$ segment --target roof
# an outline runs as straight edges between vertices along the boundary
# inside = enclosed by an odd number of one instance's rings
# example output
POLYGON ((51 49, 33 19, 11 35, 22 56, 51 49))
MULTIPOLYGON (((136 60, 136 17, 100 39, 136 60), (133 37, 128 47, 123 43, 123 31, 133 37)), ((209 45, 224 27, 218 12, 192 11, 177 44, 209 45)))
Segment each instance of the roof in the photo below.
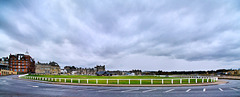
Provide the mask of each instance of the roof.
POLYGON ((105 71, 100 71, 96 73, 99 75, 110 74, 109 72, 105 71))

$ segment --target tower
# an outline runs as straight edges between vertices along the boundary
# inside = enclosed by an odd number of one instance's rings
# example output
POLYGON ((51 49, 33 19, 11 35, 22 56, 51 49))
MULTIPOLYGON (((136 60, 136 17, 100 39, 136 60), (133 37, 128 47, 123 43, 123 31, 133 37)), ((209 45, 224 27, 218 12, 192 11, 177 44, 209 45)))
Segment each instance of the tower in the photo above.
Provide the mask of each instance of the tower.
POLYGON ((25 55, 29 55, 28 48, 25 53, 25 55))

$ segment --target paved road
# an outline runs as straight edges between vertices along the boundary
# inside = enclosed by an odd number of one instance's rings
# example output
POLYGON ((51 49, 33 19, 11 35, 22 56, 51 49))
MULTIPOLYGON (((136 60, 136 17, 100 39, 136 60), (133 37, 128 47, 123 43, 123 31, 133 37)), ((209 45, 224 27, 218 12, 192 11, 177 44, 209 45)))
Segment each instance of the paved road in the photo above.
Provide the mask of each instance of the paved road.
POLYGON ((12 77, 16 77, 16 75, 12 75, 14 76, 8 76, 0 77, 0 97, 10 97, 14 96, 31 97, 43 97, 47 96, 54 97, 58 96, 65 97, 73 96, 80 97, 134 97, 186 97, 240 97, 240 80, 228 80, 229 82, 228 84, 209 86, 205 86, 183 87, 104 87, 82 86, 75 86, 63 85, 47 84, 21 80, 16 79, 12 79, 12 77))

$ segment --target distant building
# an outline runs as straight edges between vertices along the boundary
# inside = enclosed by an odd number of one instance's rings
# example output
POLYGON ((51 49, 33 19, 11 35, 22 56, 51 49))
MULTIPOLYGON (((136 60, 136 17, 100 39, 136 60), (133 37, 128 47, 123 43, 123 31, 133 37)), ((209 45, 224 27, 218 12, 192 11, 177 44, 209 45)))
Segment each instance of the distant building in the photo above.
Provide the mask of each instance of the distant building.
POLYGON ((0 58, 0 76, 7 75, 17 74, 17 72, 10 71, 9 68, 9 63, 8 65, 9 62, 8 57, 4 57, 0 58))
POLYGON ((119 70, 115 71, 107 71, 113 75, 124 75, 124 72, 119 70))
POLYGON ((8 67, 9 65, 9 61, 8 57, 4 57, 0 58, 0 64, 4 65, 8 67))
POLYGON ((35 71, 35 62, 33 58, 29 55, 20 54, 12 55, 10 53, 9 58, 9 70, 12 71, 23 73, 34 73, 35 71))
POLYGON ((76 71, 76 67, 74 66, 65 66, 64 68, 67 72, 68 74, 72 74, 72 71, 76 71))
POLYGON ((112 76, 112 74, 106 71, 100 71, 95 74, 98 76, 112 76))
POLYGON ((101 71, 105 71, 105 65, 101 66, 102 65, 97 65, 96 67, 92 68, 83 68, 81 67, 77 68, 74 66, 65 66, 64 68, 67 72, 69 74, 86 75, 96 75, 97 72, 101 71), (75 72, 76 71, 78 72, 75 72))
POLYGON ((77 68, 77 74, 82 75, 95 75, 96 74, 96 70, 93 68, 83 68, 79 67, 81 68, 77 68))
POLYGON ((38 62, 36 65, 36 68, 35 71, 36 69, 35 73, 38 74, 54 75, 57 75, 61 73, 61 71, 60 67, 57 63, 53 61, 54 62, 46 63, 42 63, 38 62))
POLYGON ((65 69, 61 69, 61 74, 67 74, 67 70, 65 69))
POLYGON ((96 72, 103 71, 105 71, 105 65, 101 66, 102 65, 96 65, 98 66, 94 67, 96 70, 96 72))
POLYGON ((142 75, 142 71, 140 70, 134 70, 130 71, 130 73, 134 73, 136 75, 142 75))

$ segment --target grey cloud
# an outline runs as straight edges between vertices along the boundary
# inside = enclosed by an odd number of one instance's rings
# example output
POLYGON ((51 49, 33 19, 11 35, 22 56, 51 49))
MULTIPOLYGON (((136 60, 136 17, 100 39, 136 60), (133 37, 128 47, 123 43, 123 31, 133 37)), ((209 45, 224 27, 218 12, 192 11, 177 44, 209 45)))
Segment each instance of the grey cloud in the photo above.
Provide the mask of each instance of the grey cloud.
POLYGON ((28 48, 33 49, 33 54, 40 60, 46 60, 48 56, 52 60, 60 61, 63 64, 71 64, 82 65, 87 64, 110 63, 119 58, 134 54, 140 54, 150 56, 163 56, 190 61, 218 60, 231 61, 237 61, 240 57, 238 54, 240 52, 239 45, 240 40, 239 27, 240 16, 239 8, 235 1, 228 2, 223 0, 219 1, 202 1, 198 0, 190 1, 182 0, 178 1, 174 0, 162 1, 157 0, 147 1, 96 1, 79 1, 75 0, 69 1, 45 1, 40 3, 32 0, 15 2, 16 1, 6 1, 2 0, 0 5, 5 5, 0 8, 0 29, 12 39, 28 46, 28 48), (37 54, 37 51, 41 51, 41 54, 37 54), (72 60, 66 60, 69 56, 72 60), (24 29, 19 29, 20 26, 24 29))

